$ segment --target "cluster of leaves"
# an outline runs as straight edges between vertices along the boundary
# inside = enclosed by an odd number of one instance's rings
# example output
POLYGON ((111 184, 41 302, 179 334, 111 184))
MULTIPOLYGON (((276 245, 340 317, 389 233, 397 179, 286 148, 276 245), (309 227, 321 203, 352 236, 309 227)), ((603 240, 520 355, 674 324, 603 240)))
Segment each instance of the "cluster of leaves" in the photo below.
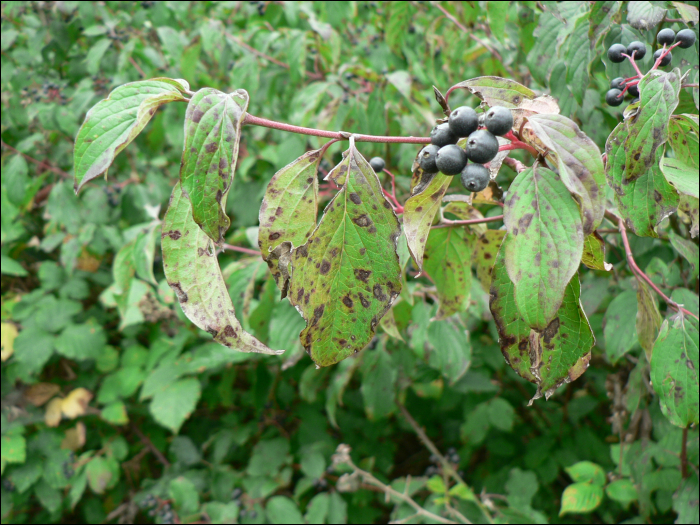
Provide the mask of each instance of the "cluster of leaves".
POLYGON ((398 2, 175 3, 7 2, 2 5, 2 209, 2 511, 5 522, 154 519, 158 522, 328 523, 426 519, 403 499, 367 491, 356 472, 330 459, 340 443, 350 444, 357 466, 444 519, 545 522, 593 511, 606 523, 628 519, 697 521, 698 409, 698 323, 657 301, 652 285, 698 315, 697 180, 698 137, 697 96, 698 68, 697 46, 674 54, 669 73, 652 72, 639 81, 640 102, 621 111, 600 103, 610 78, 632 76, 631 66, 606 61, 610 42, 652 41, 659 27, 697 23, 697 6, 679 3, 448 3, 398 2), (451 104, 511 108, 518 134, 488 166, 494 180, 485 191, 465 197, 450 177, 414 170, 417 144, 324 144, 324 140, 243 125, 247 114, 317 128, 380 135, 424 136, 435 120, 431 85, 448 86, 461 78, 451 104), (607 209, 632 231, 631 250, 651 284, 630 269, 618 231, 599 228, 607 209), (441 449, 456 448, 438 467, 404 419, 408 409, 441 449), (364 160, 378 153, 388 161, 405 212, 398 221, 396 202, 385 199, 387 180, 364 160), (545 395, 549 401, 527 408, 527 400, 545 395), (108 170, 114 183, 91 182, 108 170), (233 86, 232 94, 201 86, 233 86), (521 144, 538 159, 512 150, 521 144))

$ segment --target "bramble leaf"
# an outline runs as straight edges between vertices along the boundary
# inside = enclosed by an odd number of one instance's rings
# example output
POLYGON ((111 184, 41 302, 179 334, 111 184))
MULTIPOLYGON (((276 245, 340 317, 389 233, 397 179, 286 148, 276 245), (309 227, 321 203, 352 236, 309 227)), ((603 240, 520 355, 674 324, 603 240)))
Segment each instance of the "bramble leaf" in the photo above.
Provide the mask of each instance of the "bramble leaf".
POLYGON ((504 242, 506 269, 515 286, 515 299, 518 310, 526 323, 535 330, 544 330, 556 316, 569 282, 578 269, 583 251, 583 231, 579 209, 565 186, 553 171, 537 165, 519 174, 510 187, 504 210, 504 221, 509 234, 504 242))
POLYGON ((186 316, 200 328, 210 333, 216 342, 239 351, 272 354, 280 354, 284 351, 271 350, 243 329, 235 316, 235 312, 221 273, 211 240, 193 220, 191 202, 182 194, 179 183, 175 186, 162 228, 162 247, 165 276, 169 285, 175 293, 186 316))
POLYGON ((75 169, 74 188, 77 193, 84 184, 106 172, 116 156, 141 132, 160 106, 168 102, 186 100, 185 94, 189 89, 189 84, 185 81, 166 78, 155 78, 148 80, 133 82, 118 87, 111 92, 107 99, 101 101, 89 111, 76 137, 74 151, 74 165, 75 169))
POLYGON ((325 209, 323 218, 306 243, 293 251, 289 299, 308 323, 300 335, 301 342, 318 366, 327 366, 336 363, 360 350, 371 341, 376 326, 401 291, 400 268, 396 247, 400 226, 390 204, 384 196, 377 175, 352 143, 343 160, 330 174, 342 187, 325 209))
POLYGON ((230 223, 225 211, 226 197, 232 182, 237 159, 242 121, 245 116, 249 98, 245 89, 226 94, 212 88, 203 88, 193 95, 188 105, 185 120, 185 140, 181 164, 180 177, 182 194, 192 203, 192 215, 195 221, 215 243, 220 243, 230 223))
POLYGON ((591 512, 597 508, 602 501, 604 493, 602 485, 590 484, 586 482, 580 482, 569 485, 562 494, 561 507, 559 515, 560 517, 566 514, 581 514, 591 512))

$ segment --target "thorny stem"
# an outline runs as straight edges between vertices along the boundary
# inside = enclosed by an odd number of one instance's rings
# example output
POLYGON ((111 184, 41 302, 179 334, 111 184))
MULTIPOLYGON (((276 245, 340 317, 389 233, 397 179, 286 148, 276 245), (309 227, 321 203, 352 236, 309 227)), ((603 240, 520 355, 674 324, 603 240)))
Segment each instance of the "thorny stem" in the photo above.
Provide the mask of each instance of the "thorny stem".
POLYGON ((684 308, 664 294, 648 276, 639 268, 634 259, 632 251, 629 242, 625 225, 623 219, 606 210, 605 215, 612 223, 617 223, 619 231, 621 235, 626 254, 628 264, 633 272, 648 285, 659 295, 663 298, 670 308, 699 320, 698 316, 684 308))
POLYGON ((499 214, 498 216, 482 218, 478 219, 462 220, 454 220, 444 219, 438 224, 430 227, 433 229, 449 227, 466 225, 483 223, 499 221, 503 220, 504 216, 499 214))

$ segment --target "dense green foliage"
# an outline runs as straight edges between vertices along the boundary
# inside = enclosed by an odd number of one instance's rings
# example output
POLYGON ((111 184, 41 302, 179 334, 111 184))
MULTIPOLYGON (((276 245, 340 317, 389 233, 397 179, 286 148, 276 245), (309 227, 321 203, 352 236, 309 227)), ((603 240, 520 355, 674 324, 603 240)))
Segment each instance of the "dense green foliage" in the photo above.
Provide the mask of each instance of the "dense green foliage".
POLYGON ((442 2, 2 2, 2 522, 183 522, 299 523, 442 522, 698 522, 698 297, 698 45, 674 48, 670 65, 639 80, 640 100, 615 106, 605 103, 611 80, 635 75, 631 63, 607 56, 613 43, 648 45, 638 66, 647 73, 660 28, 698 32, 698 2, 442 2), (489 166, 497 178, 484 191, 466 200, 459 178, 413 170, 421 144, 339 142, 320 152, 327 139, 243 124, 246 113, 297 126, 375 135, 426 137, 446 107, 441 93, 460 83, 449 96, 451 106, 512 108, 523 149, 498 155, 489 166), (629 229, 631 254, 654 285, 691 312, 680 314, 630 268, 620 230, 629 229), (367 160, 378 155, 395 176, 397 203, 382 199, 379 185, 391 192, 389 173, 375 177, 367 160), (199 130, 216 130, 233 155, 209 150, 199 130), (298 248, 314 229, 317 246, 291 252, 272 242, 280 236, 298 248), (353 264, 312 263, 334 249, 342 250, 353 264), (385 205, 361 214, 346 201, 369 203, 378 196, 385 205), (338 243, 334 228, 345 220, 355 238, 338 243), (340 312, 331 325, 309 321, 325 311, 340 312), (372 298, 345 286, 352 278, 368 285, 372 298), (277 215, 299 194, 311 204, 277 215), (545 237, 554 243, 535 260, 532 255, 545 237), (381 239, 372 253, 363 251, 370 233, 381 239), (325 288, 306 298, 303 290, 326 279, 325 288), (212 315, 226 316, 226 328, 207 324, 212 315), (232 185, 220 175, 236 167, 232 185), (354 318, 341 309, 365 306, 354 318), (480 220, 455 228, 451 220, 480 220), (372 272, 356 265, 371 258, 372 272))

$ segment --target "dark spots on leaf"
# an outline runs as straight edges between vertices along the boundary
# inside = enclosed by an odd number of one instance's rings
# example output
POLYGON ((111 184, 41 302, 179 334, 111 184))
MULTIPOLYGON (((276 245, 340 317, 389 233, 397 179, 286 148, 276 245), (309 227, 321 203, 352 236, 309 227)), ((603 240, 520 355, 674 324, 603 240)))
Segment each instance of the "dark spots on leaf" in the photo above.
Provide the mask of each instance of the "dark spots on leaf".
POLYGON ((534 258, 534 262, 535 266, 540 266, 541 262, 541 252, 537 252, 537 253, 534 258))
POLYGON ((363 214, 351 220, 358 226, 361 227, 366 227, 370 225, 371 224, 371 220, 369 218, 366 214, 363 214))
POLYGON ((353 192, 349 194, 349 198, 354 204, 359 205, 362 203, 360 196, 356 193, 353 192))
POLYGON ((307 184, 311 184, 313 182, 313 178, 309 177, 311 178, 307 178, 306 182, 307 184))
POLYGON ((415 211, 417 212, 421 212, 423 209, 423 207, 422 206, 418 206, 415 211))
POLYGON ((654 190, 654 200, 658 203, 660 203, 662 199, 662 195, 661 194, 658 190, 654 190))
POLYGON ((221 190, 217 190, 216 197, 215 197, 217 202, 220 204, 223 197, 222 191, 221 190))
POLYGON ((553 268, 559 268, 559 261, 557 260, 553 260, 551 261, 550 262, 550 266, 553 268))
POLYGON ((175 293, 180 303, 185 303, 188 301, 188 297, 187 293, 183 290, 179 282, 177 283, 168 283, 171 288, 175 293))
POLYGON ((364 308, 368 308, 370 306, 370 302, 365 297, 362 293, 359 293, 358 295, 361 303, 364 308))
POLYGON ((194 109, 192 116, 192 121, 195 123, 199 123, 204 114, 204 113, 201 109, 197 108, 194 109))
POLYGON ((303 287, 298 290, 296 300, 298 301, 296 302, 301 302, 304 292, 305 291, 303 287))
POLYGON ((302 257, 307 257, 308 255, 308 248, 306 244, 304 244, 297 249, 297 253, 302 257))
POLYGON ((356 269, 354 270, 355 278, 361 281, 366 283, 372 272, 373 271, 360 269, 356 269))
POLYGON ((211 153, 215 152, 218 148, 218 144, 216 142, 212 142, 205 145, 205 150, 207 153, 211 153))
POLYGON ((686 366, 691 370, 694 370, 694 365, 692 361, 691 360, 687 360, 686 362, 686 366))
MULTIPOLYGON (((273 232, 269 234, 268 239, 270 240, 274 240, 278 239, 281 235, 281 233, 279 232, 273 232)), ((301 246, 299 250, 300 252, 301 250, 301 246)))
POLYGON ((170 230, 166 232, 163 232, 161 236, 162 238, 166 237, 170 237, 172 240, 177 241, 182 235, 180 231, 178 230, 170 230))
POLYGON ((323 314, 325 307, 325 305, 321 305, 314 309, 314 317, 312 323, 312 324, 316 324, 323 314))
MULTIPOLYGON (((383 200, 383 206, 387 209, 391 209, 391 206, 389 202, 385 200, 384 202, 383 200)), ((375 205, 374 207, 373 205, 373 209, 376 209, 375 205)))
POLYGON ((558 317, 554 318, 545 329, 543 333, 543 336, 545 344, 550 344, 553 338, 558 334, 560 326, 560 322, 558 317))
POLYGON ((226 325, 224 329, 224 335, 227 337, 232 338, 230 337, 236 338, 237 336, 235 329, 230 325, 226 325))
POLYGON ((346 307, 351 308, 352 308, 354 304, 352 300, 349 295, 347 295, 342 298, 343 305, 344 304, 346 307))
POLYGON ((347 344, 347 340, 345 339, 341 339, 337 341, 340 346, 345 346, 347 344))
POLYGON ((322 275, 324 275, 328 273, 331 267, 331 263, 325 260, 323 260, 320 266, 320 270, 319 270, 322 275))
POLYGON ((368 229, 368 233, 376 233, 377 230, 375 226, 372 224, 368 229))
POLYGON ((366 248, 360 248, 359 251, 360 255, 365 255, 366 251, 366 248))
POLYGON ((215 336, 217 335, 218 331, 216 328, 207 325, 205 328, 205 332, 206 330, 210 335, 215 336))
POLYGON ((373 294, 375 298, 382 302, 387 300, 388 298, 384 293, 380 284, 375 284, 373 288, 373 294))
POLYGON ((275 215, 278 216, 282 215, 283 211, 283 209, 281 207, 277 207, 276 212, 275 210, 275 215))

